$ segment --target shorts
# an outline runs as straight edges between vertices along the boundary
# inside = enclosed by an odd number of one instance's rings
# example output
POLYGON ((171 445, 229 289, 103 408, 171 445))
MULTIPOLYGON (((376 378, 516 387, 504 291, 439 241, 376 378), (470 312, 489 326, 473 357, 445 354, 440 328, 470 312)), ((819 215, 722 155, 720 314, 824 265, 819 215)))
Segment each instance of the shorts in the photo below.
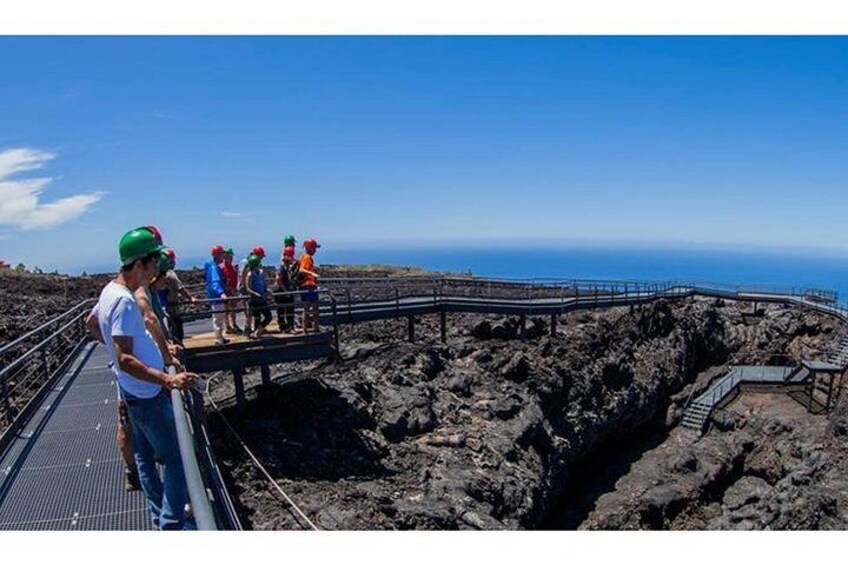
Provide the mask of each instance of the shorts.
POLYGON ((213 312, 220 312, 224 311, 225 307, 225 303, 223 301, 220 301, 216 302, 212 302, 210 303, 210 307, 213 312))
POLYGON ((310 285, 299 288, 303 292, 301 295, 301 300, 304 302, 318 302, 319 296, 316 285, 310 285))

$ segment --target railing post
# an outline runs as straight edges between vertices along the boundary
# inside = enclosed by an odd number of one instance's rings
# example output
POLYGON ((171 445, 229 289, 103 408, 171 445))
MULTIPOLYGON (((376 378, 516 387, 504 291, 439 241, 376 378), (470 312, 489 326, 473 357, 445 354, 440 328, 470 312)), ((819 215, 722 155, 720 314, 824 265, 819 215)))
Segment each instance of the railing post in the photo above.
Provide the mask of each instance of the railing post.
POLYGON ((337 309, 337 302, 333 296, 332 305, 333 333, 334 345, 336 359, 340 358, 339 341, 339 327, 337 309))
POLYGON ((352 304, 351 299, 350 288, 346 286, 345 290, 346 294, 347 304, 347 308, 349 321, 352 314, 352 304))
POLYGON ((239 409, 244 409, 246 400, 244 382, 244 370, 241 368, 237 368, 232 370, 236 400, 237 405, 239 409))
POLYGON ((447 327, 446 312, 443 306, 440 311, 440 335, 442 343, 446 343, 447 337, 447 327))
POLYGON ((49 362, 49 358, 47 354, 46 348, 46 344, 45 347, 41 349, 40 353, 42 366, 44 373, 45 382, 50 379, 50 374, 51 370, 49 362))
POLYGON ((11 407, 10 400, 8 395, 6 378, 0 375, 0 397, 2 397, 5 417, 7 424, 11 424, 12 419, 11 412, 11 407))

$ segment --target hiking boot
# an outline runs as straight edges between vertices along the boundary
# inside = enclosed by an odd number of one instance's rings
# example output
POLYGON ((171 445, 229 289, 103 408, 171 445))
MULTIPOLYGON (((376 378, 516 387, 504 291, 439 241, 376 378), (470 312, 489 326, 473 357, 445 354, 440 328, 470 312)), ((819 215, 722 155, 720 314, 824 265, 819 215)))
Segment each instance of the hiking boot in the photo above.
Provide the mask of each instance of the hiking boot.
POLYGON ((230 340, 222 337, 217 339, 216 340, 216 344, 219 345, 223 345, 228 344, 230 340))
POLYGON ((126 467, 124 472, 125 478, 125 491, 129 492, 136 491, 141 489, 140 483, 138 475, 137 467, 133 466, 131 467, 126 467))

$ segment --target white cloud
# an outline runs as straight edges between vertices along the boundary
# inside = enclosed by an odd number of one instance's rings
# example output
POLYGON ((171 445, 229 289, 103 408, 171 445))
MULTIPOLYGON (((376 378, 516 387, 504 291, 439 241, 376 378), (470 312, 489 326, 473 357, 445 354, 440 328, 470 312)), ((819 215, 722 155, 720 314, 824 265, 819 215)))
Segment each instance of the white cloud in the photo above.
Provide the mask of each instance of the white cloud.
POLYGON ((30 148, 14 148, 0 152, 0 224, 26 230, 51 228, 76 218, 85 213, 90 206, 102 199, 103 193, 97 192, 76 195, 45 203, 40 202, 43 193, 53 179, 48 177, 16 179, 9 178, 18 173, 40 169, 47 162, 55 158, 55 154, 30 148))
POLYGON ((223 218, 242 218, 246 215, 240 212, 228 211, 224 211, 219 214, 223 218))

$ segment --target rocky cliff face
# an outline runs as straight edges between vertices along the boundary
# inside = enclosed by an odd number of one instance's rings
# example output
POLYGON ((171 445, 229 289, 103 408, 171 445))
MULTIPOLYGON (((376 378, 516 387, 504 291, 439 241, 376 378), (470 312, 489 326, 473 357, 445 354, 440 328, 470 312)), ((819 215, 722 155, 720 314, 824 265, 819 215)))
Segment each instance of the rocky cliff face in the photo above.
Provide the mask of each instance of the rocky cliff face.
POLYGON ((848 487, 846 483, 845 440, 838 430, 846 412, 845 400, 830 417, 809 414, 801 404, 784 395, 745 394, 721 416, 717 426, 701 439, 694 441, 679 432, 673 433, 669 440, 643 456, 613 490, 599 499, 595 509, 581 527, 587 529, 634 529, 657 528, 706 529, 844 529, 848 523, 848 487))
MULTIPOLYGON (((438 342, 435 320, 422 320, 419 343, 404 343, 402 322, 383 322, 342 329, 343 362, 277 366, 274 385, 254 388, 244 414, 231 407, 224 412, 282 486, 320 526, 333 529, 417 528, 422 529, 478 529, 558 527, 557 517, 571 481, 578 475, 592 474, 592 453, 614 442, 626 443, 650 425, 673 426, 688 396, 707 385, 730 359, 762 363, 783 352, 810 352, 822 347, 834 330, 833 322, 813 314, 771 307, 755 316, 742 316, 751 306, 694 299, 562 316, 557 337, 549 337, 545 320, 530 321, 526 340, 519 340, 517 319, 453 316, 447 345, 438 342)), ((691 527, 732 527, 734 518, 709 508, 740 477, 739 470, 759 459, 764 470, 729 492, 727 506, 747 507, 749 494, 785 479, 765 470, 768 453, 752 456, 763 442, 782 446, 778 430, 762 439, 751 416, 748 434, 716 447, 712 456, 686 455, 687 440, 681 439, 673 461, 659 459, 644 469, 645 481, 669 467, 677 475, 703 478, 679 484, 651 484, 655 492, 642 492, 651 509, 626 505, 619 499, 601 500, 583 527, 615 528, 687 527, 674 519, 696 507, 705 513, 691 527)), ((213 414, 210 418, 216 446, 246 525, 261 529, 298 527, 213 414)), ((233 394, 225 376, 212 387, 215 398, 224 399, 233 394)))

